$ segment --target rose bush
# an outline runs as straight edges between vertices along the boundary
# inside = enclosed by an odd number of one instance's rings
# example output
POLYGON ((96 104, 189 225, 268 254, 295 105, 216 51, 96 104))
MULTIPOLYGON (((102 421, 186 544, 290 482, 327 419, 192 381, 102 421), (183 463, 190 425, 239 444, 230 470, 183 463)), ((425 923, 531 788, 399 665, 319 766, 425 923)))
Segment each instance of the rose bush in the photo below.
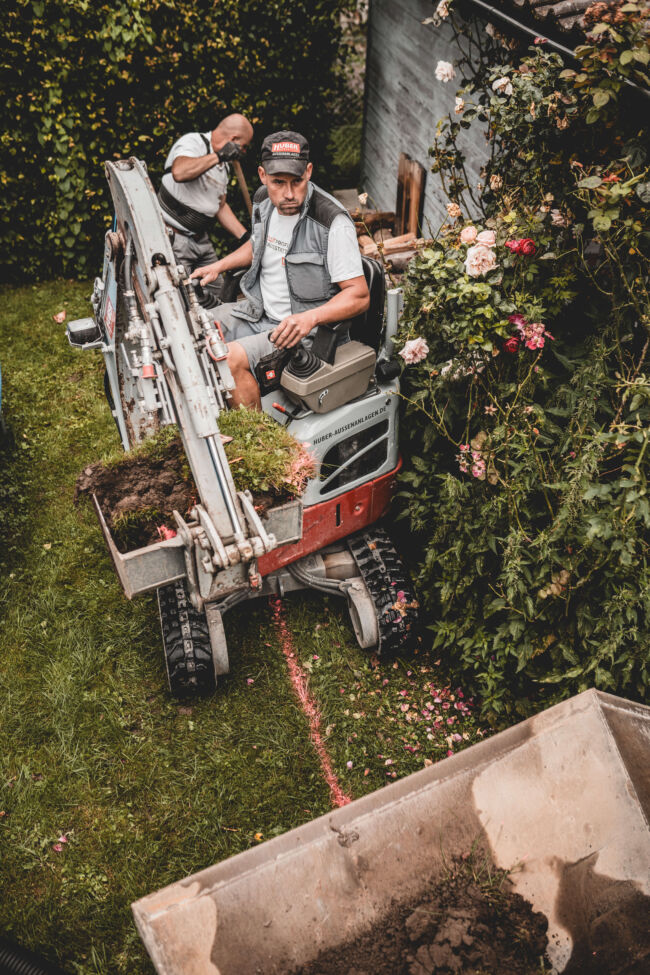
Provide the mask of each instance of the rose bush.
MULTIPOLYGON (((410 522, 420 593, 427 609, 432 642, 481 700, 484 713, 495 720, 540 709, 542 704, 591 686, 638 698, 650 687, 650 502, 648 496, 650 409, 650 325, 647 131, 640 126, 638 95, 624 80, 647 84, 648 38, 641 8, 633 3, 610 9, 609 20, 596 23, 579 52, 579 70, 566 69, 559 57, 538 46, 515 58, 492 39, 473 70, 467 61, 456 65, 463 73, 463 116, 440 123, 431 156, 447 196, 460 210, 411 263, 406 288, 402 340, 425 342, 429 352, 404 367, 406 473, 402 477, 401 516, 410 522), (469 125, 487 126, 492 150, 479 189, 469 184, 456 136, 469 125)), ((449 20, 460 30, 450 3, 449 20)))

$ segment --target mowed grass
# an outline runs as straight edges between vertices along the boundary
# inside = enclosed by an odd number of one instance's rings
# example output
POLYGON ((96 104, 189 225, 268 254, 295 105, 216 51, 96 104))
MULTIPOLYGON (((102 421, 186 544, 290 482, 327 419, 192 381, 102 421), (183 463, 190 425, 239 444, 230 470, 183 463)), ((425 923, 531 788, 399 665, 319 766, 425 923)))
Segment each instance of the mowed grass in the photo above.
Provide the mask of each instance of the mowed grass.
MULTIPOLYGON (((3 905, 0 932, 56 961, 72 974, 153 972, 132 921, 129 903, 149 892, 329 811, 330 801, 304 718, 293 694, 271 613, 264 601, 247 603, 226 617, 232 671, 213 697, 190 704, 171 701, 167 690, 155 596, 124 599, 92 510, 71 504, 77 473, 116 445, 116 431, 102 392, 102 356, 71 350, 53 315, 65 309, 68 319, 89 315, 90 282, 60 282, 0 290, 0 359, 3 375, 3 409, 12 437, 0 449, 0 887, 3 905)), ((285 613, 301 663, 309 673, 311 690, 323 712, 323 730, 343 787, 356 797, 464 746, 481 733, 455 688, 447 688, 423 650, 404 661, 377 662, 355 646, 344 602, 314 594, 296 594, 285 601, 285 613)))

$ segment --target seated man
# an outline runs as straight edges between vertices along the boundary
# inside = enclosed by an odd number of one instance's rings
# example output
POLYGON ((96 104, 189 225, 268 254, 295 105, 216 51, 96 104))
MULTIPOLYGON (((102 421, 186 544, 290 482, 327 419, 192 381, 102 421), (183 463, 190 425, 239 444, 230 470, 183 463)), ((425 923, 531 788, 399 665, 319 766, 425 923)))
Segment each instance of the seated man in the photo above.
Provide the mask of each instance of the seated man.
MULTIPOLYGON (((363 313, 368 308, 370 299, 364 274, 353 221, 341 204, 310 181, 312 171, 307 140, 296 132, 281 131, 265 137, 258 172, 263 185, 256 194, 253 209, 251 239, 230 255, 194 272, 204 286, 223 272, 249 267, 240 284, 245 300, 220 306, 215 311, 227 341, 231 342, 228 361, 236 383, 232 405, 261 406, 259 389, 253 374, 259 359, 278 349, 290 349, 303 339, 308 347, 313 340, 312 332, 318 325, 339 323, 363 313)), ((347 333, 340 338, 347 341, 347 333)))

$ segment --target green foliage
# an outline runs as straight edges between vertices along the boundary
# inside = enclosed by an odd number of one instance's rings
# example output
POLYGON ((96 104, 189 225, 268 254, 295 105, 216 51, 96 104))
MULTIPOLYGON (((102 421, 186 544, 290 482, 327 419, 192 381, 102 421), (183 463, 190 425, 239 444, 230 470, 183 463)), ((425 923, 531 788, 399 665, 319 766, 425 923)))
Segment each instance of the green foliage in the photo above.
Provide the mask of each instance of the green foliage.
POLYGON ((636 4, 625 4, 615 29, 593 30, 580 52, 580 70, 566 71, 560 58, 539 48, 511 64, 497 48, 476 69, 477 85, 466 84, 459 117, 440 122, 431 155, 449 197, 449 223, 413 263, 407 285, 404 339, 424 338, 404 376, 409 462, 402 486, 403 511, 421 545, 418 581, 430 615, 434 647, 447 651, 458 675, 480 695, 485 714, 498 721, 591 686, 640 698, 650 689, 650 533, 649 473, 650 383, 647 361, 650 329, 647 131, 640 130, 633 103, 624 79, 641 77, 624 52, 648 50, 636 4), (469 185, 456 139, 462 126, 487 124, 491 142, 482 193, 469 185), (613 106, 594 96, 606 87, 613 106), (463 213, 481 214, 471 224, 463 213))
POLYGON ((71 274, 94 273, 100 261, 104 234, 111 221, 112 207, 103 172, 103 161, 133 155, 146 160, 155 183, 162 175, 165 157, 173 141, 185 131, 210 129, 229 111, 244 111, 256 127, 256 145, 267 132, 286 127, 304 131, 311 140, 317 171, 327 144, 329 106, 341 83, 333 68, 340 46, 340 13, 349 5, 347 0, 295 0, 260 3, 255 0, 223 0, 217 4, 203 0, 158 0, 92 4, 85 0, 17 0, 5 13, 4 104, 0 140, 3 205, 0 229, 4 252, 3 280, 16 280, 59 273, 71 274))
POLYGON ((358 173, 361 161, 362 121, 362 117, 360 116, 353 121, 342 125, 333 130, 329 146, 333 164, 340 176, 346 176, 351 178, 354 174, 358 173))

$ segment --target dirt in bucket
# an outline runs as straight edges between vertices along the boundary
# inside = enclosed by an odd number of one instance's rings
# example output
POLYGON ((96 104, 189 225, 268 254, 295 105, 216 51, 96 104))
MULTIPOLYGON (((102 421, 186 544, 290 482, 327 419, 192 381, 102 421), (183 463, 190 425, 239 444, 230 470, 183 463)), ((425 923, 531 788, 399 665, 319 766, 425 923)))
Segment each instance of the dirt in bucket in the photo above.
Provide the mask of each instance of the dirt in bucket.
MULTIPOLYGON (((184 517, 200 500, 177 428, 171 424, 126 453, 119 451, 84 469, 76 481, 75 498, 95 494, 119 552, 127 552, 159 541, 175 531, 174 508, 184 517)), ((250 491, 256 511, 263 514, 270 508, 300 496, 307 482, 314 474, 314 460, 309 451, 284 428, 265 414, 255 410, 240 409, 222 412, 219 419, 222 441, 236 491, 250 491)))
POLYGON ((95 494, 119 550, 124 552, 159 541, 175 528, 173 509, 185 516, 197 500, 196 490, 179 437, 173 437, 146 450, 140 450, 122 455, 113 462, 99 462, 86 467, 77 480, 75 488, 75 502, 81 496, 95 494))
POLYGON ((452 861, 447 876, 431 884, 417 903, 395 905, 387 916, 354 941, 324 952, 312 963, 295 971, 292 975, 460 975, 539 975, 553 969, 545 957, 548 921, 544 915, 534 911, 530 903, 514 892, 507 873, 472 854, 452 861))

